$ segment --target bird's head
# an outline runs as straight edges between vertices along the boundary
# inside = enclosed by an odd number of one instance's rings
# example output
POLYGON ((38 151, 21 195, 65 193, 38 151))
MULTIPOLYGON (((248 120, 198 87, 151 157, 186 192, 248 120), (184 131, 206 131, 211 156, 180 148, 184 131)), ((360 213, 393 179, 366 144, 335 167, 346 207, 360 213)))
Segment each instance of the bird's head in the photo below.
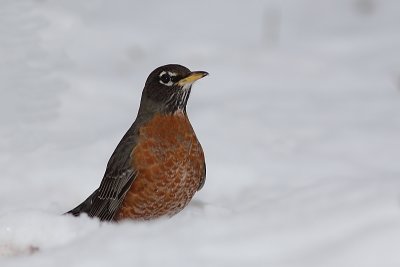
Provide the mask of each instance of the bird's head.
POLYGON ((192 72, 187 68, 181 65, 174 64, 170 64, 156 68, 148 77, 143 90, 141 103, 140 112, 153 112, 172 113, 178 110, 186 111, 186 106, 191 90, 192 84, 199 79, 209 74, 204 71, 196 71, 192 72))

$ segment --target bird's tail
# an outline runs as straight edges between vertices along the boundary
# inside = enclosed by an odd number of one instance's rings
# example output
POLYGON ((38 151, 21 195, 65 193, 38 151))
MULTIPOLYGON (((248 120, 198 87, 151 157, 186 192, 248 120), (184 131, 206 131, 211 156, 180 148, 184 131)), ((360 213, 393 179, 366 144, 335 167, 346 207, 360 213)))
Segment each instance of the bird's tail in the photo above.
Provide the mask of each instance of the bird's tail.
POLYGON ((64 215, 69 214, 71 214, 75 216, 79 216, 82 213, 88 213, 92 205, 94 199, 97 192, 97 190, 95 190, 88 198, 79 205, 73 209, 65 213, 64 214, 64 215))

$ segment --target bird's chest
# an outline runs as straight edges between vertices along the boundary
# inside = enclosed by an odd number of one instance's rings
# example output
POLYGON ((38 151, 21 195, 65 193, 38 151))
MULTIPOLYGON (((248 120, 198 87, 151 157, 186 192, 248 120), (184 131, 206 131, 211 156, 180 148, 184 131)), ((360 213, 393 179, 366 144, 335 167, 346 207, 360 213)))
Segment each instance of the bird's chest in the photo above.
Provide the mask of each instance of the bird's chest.
POLYGON ((197 149, 193 146, 199 145, 197 139, 190 123, 186 116, 179 114, 173 115, 158 115, 145 125, 139 129, 139 142, 134 151, 132 156, 133 162, 136 168, 145 167, 147 168, 152 165, 171 165, 173 160, 181 165, 185 162, 184 160, 191 152, 192 148, 197 149))
POLYGON ((124 206, 130 213, 129 217, 133 218, 150 219, 164 215, 173 215, 185 207, 198 189, 202 178, 204 165, 204 157, 202 149, 190 124, 186 116, 182 114, 176 115, 160 115, 141 128, 139 134, 139 141, 136 147, 132 152, 133 165, 137 171, 138 175, 126 197, 127 201, 124 206))

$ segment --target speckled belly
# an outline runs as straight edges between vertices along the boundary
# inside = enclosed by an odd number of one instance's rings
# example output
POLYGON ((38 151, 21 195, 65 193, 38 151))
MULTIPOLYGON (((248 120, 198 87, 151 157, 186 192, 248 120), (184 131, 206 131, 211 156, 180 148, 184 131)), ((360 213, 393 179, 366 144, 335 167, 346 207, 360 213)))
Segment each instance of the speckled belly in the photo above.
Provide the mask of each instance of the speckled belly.
POLYGON ((174 115, 158 115, 140 129, 140 135, 138 144, 132 152, 131 156, 133 165, 137 172, 137 176, 126 196, 115 218, 118 220, 126 218, 146 220, 156 218, 162 216, 170 216, 174 215, 183 209, 189 202, 199 187, 204 173, 204 154, 190 123, 186 116, 182 114, 176 114, 174 115))

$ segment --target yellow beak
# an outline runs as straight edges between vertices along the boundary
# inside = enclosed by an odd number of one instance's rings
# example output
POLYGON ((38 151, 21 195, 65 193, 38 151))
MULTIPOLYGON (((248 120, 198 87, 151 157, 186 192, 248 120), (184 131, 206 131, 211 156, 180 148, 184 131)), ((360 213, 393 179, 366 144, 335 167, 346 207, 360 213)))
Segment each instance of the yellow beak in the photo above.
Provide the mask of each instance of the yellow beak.
POLYGON ((192 84, 193 83, 199 79, 200 79, 208 75, 208 73, 204 71, 193 71, 195 72, 190 72, 192 73, 188 76, 182 79, 177 83, 178 85, 183 87, 183 86, 192 84))

